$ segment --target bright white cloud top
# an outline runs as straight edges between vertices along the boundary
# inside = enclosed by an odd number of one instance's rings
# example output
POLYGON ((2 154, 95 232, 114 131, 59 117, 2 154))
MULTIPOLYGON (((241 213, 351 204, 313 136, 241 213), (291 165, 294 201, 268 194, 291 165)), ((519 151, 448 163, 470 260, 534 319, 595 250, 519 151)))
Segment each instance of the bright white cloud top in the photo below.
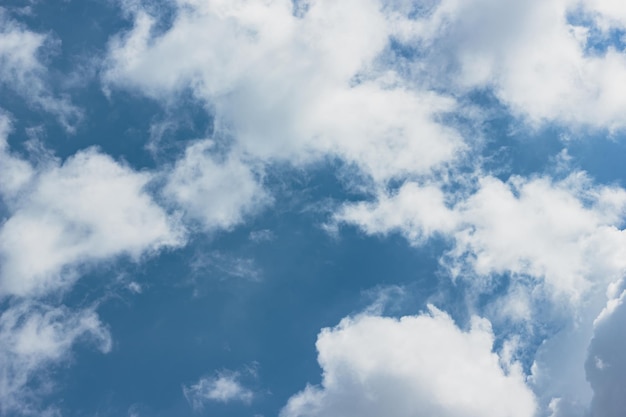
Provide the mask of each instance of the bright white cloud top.
POLYGON ((144 253, 154 252, 161 248, 179 246, 184 242, 181 228, 144 190, 150 179, 150 175, 135 172, 93 149, 80 152, 60 164, 58 160, 44 156, 36 167, 10 153, 4 140, 0 160, 3 164, 3 177, 8 178, 2 190, 2 196, 6 203, 10 214, 0 228, 0 255, 3 261, 0 270, 0 293, 24 296, 32 294, 39 295, 69 286, 78 276, 80 267, 91 262, 107 260, 125 254, 138 261, 144 253))
POLYGON ((397 319, 366 315, 343 319, 337 327, 323 330, 318 337, 319 362, 324 372, 321 387, 310 386, 290 399, 280 416, 285 417, 307 417, 337 415, 360 416, 407 416, 419 414, 436 415, 448 417, 491 416, 531 417, 537 409, 534 395, 526 385, 520 366, 511 359, 492 352, 494 339, 489 321, 475 317, 471 319, 471 328, 467 331, 460 330, 448 315, 429 305, 429 313, 397 319))
MULTIPOLYGON (((58 402, 45 403, 54 390, 53 371, 70 361, 78 342, 91 340, 104 353, 115 351, 115 332, 100 317, 100 308, 123 291, 114 286, 85 291, 89 276, 101 270, 137 298, 148 297, 151 287, 136 276, 126 280, 123 260, 146 270, 162 260, 164 276, 198 284, 197 276, 216 270, 237 279, 236 302, 221 293, 209 304, 225 308, 201 319, 232 330, 241 315, 259 321, 233 338, 252 352, 272 337, 254 332, 277 324, 260 322, 299 288, 317 300, 295 300, 281 315, 288 318, 307 308, 325 326, 331 313, 336 326, 322 328, 316 342, 321 381, 299 378, 300 385, 277 390, 278 406, 264 408, 283 417, 435 415, 445 417, 608 417, 624 415, 626 404, 626 342, 624 338, 626 253, 624 169, 599 167, 567 153, 584 141, 623 146, 626 105, 626 5, 614 0, 195 0, 122 0, 110 5, 113 17, 80 48, 64 50, 63 27, 45 28, 36 5, 0 7, 0 89, 7 96, 0 103, 0 259, 0 415, 72 415, 58 402), (363 310, 363 303, 322 311, 333 290, 362 294, 358 265, 340 266, 346 286, 309 292, 304 266, 288 280, 264 272, 261 280, 258 258, 280 251, 280 265, 314 259, 322 250, 293 255, 297 242, 321 238, 310 231, 285 244, 271 227, 296 230, 292 218, 324 231, 324 243, 375 239, 388 244, 395 236, 425 259, 429 250, 438 266, 430 272, 436 286, 404 281, 399 285, 426 298, 399 314, 400 299, 388 300, 389 308, 363 310), (259 310, 252 285, 269 285, 277 298, 259 310), (35 129, 80 137, 80 141, 23 138, 35 129), (525 150, 536 146, 536 164, 510 150, 513 142, 525 150), (129 136, 104 138, 91 126, 111 126, 129 136), (90 113, 91 106, 112 112, 112 116, 90 113), (509 151, 516 165, 499 157, 509 151), (56 119, 56 132, 45 117, 56 119)), ((187 408, 152 409, 143 414, 213 412, 221 407, 250 407, 273 395, 263 385, 264 363, 252 389, 247 387, 229 355, 230 341, 208 354, 225 362, 193 359, 206 368, 175 382, 187 408)), ((176 320, 173 296, 158 308, 176 320)), ((382 274, 373 290, 394 284, 393 277, 382 274)), ((334 259, 318 259, 312 264, 339 265, 342 251, 334 259)), ((205 334, 184 339, 189 346, 212 338, 205 334)), ((139 399, 122 412, 139 416, 139 399)), ((148 328, 163 329, 163 317, 148 328)))

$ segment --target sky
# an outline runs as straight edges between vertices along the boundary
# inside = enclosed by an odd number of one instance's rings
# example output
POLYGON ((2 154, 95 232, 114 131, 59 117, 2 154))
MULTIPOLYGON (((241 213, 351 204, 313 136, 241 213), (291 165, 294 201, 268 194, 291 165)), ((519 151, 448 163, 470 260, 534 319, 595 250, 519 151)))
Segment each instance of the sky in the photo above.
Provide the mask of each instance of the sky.
POLYGON ((3 0, 0 4, 0 417, 196 417, 623 417, 626 412, 626 117, 626 5, 620 0, 3 0))

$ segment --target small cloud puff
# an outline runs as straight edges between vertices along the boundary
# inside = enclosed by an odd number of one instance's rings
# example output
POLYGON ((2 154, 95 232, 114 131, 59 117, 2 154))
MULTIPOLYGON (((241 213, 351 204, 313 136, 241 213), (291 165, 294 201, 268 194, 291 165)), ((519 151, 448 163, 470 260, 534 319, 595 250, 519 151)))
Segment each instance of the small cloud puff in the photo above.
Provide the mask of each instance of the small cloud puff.
POLYGON ((196 410, 202 409, 206 403, 211 402, 225 403, 236 402, 242 402, 247 404, 252 401, 254 394, 251 390, 242 385, 239 372, 226 370, 218 372, 215 376, 209 376, 200 378, 195 384, 183 387, 183 392, 185 397, 191 406, 196 410))

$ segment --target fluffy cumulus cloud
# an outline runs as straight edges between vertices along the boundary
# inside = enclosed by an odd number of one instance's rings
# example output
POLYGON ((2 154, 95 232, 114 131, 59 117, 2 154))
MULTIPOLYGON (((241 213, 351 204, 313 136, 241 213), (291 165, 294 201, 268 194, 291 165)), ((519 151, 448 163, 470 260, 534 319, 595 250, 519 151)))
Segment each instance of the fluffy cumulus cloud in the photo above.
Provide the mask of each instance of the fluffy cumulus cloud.
MULTIPOLYGON (((622 34, 626 27, 626 14, 620 2, 606 0, 332 1, 210 1, 176 0, 171 25, 161 28, 159 15, 128 1, 134 27, 111 40, 102 81, 109 90, 129 89, 172 105, 189 93, 206 106, 215 122, 214 141, 228 144, 226 155, 210 141, 195 143, 175 165, 165 195, 206 230, 237 224, 265 199, 261 178, 275 161, 302 167, 313 161, 338 158, 368 180, 370 200, 345 203, 332 215, 331 226, 354 224, 371 235, 403 234, 412 245, 423 245, 434 236, 443 237, 450 247, 440 260, 449 276, 466 281, 473 292, 489 292, 504 275, 510 282, 502 294, 492 295, 483 312, 494 320, 524 322, 530 327, 520 345, 542 342, 535 332, 553 332, 537 353, 531 382, 542 414, 584 413, 589 392, 583 365, 607 286, 625 273, 626 234, 622 231, 626 192, 617 186, 599 186, 579 171, 559 180, 543 174, 502 180, 483 170, 479 160, 468 162, 467 155, 482 152, 479 134, 467 134, 485 118, 473 94, 485 92, 529 128, 555 124, 571 131, 583 127, 618 132, 622 127, 626 100, 620 84, 626 73, 622 34), (237 192, 222 200, 200 197, 235 181, 237 192), (457 163, 476 168, 466 179, 456 174, 457 163), (554 324, 561 332, 544 329, 554 324)), ((283 416, 347 415, 408 415, 418 409, 443 415, 533 415, 535 404, 519 370, 500 367, 491 346, 493 335, 483 327, 461 332, 442 312, 395 320, 366 316, 350 319, 320 335, 318 346, 324 377, 321 387, 310 387, 291 399, 283 416), (485 341, 474 355, 492 364, 457 375, 443 363, 463 354, 480 338, 485 341), (376 342, 394 337, 432 361, 395 363, 404 357, 402 348, 376 342), (473 406, 462 406, 465 396, 448 397, 439 385, 424 383, 439 378, 477 401, 473 406), (463 378, 474 371, 476 380, 494 381, 492 393, 474 392, 463 378), (460 353, 431 349, 425 339, 449 338, 460 353), (412 325, 426 336, 418 340, 400 330, 412 325), (501 398, 528 399, 525 406, 501 398), (507 386, 515 395, 495 394, 507 386), (428 366, 441 364, 441 375, 428 366)), ((606 397, 588 366, 596 410, 606 397)))
POLYGON ((471 328, 466 331, 459 329, 449 316, 433 307, 429 307, 429 313, 416 316, 406 316, 399 319, 368 315, 345 318, 334 328, 325 329, 319 334, 317 344, 319 363, 323 370, 323 378, 320 386, 309 386, 291 398, 281 413, 281 417, 309 417, 334 415, 349 416, 378 416, 401 417, 419 415, 435 415, 445 417, 493 416, 530 417, 535 415, 536 403, 533 393, 527 386, 521 368, 507 357, 493 352, 494 338, 489 321, 476 317, 472 319, 471 328))
POLYGON ((612 129, 624 127, 622 115, 626 105, 620 81, 626 73, 626 59, 619 42, 615 42, 615 30, 623 31, 626 26, 622 4, 612 1, 553 0, 548 1, 488 0, 459 1, 455 0, 443 0, 427 7, 427 12, 404 23, 403 36, 421 44, 428 57, 425 61, 428 73, 444 74, 438 81, 451 84, 456 91, 488 88, 516 113, 535 123, 556 121, 563 124, 588 125, 612 129))
POLYGON ((178 160, 171 172, 168 172, 166 184, 163 191, 166 198, 184 211, 189 220, 199 223, 204 230, 228 229, 242 222, 245 215, 252 214, 271 201, 262 186, 260 175, 254 172, 233 153, 223 156, 215 155, 210 152, 214 145, 212 141, 206 140, 190 145, 186 150, 183 157, 178 160))
MULTIPOLYGON (((516 333, 510 322, 524 323, 521 345, 543 341, 535 354, 531 386, 537 395, 542 410, 552 410, 554 416, 583 416, 595 391, 592 410, 608 407, 613 411, 594 411, 595 415, 619 415, 622 393, 615 386, 621 386, 621 371, 594 367, 608 363, 596 351, 619 345, 618 326, 621 297, 613 295, 609 304, 619 312, 605 320, 615 325, 596 325, 595 338, 588 354, 588 346, 594 334, 594 320, 606 303, 606 287, 615 287, 626 271, 626 233, 622 229, 626 198, 626 192, 619 187, 595 185, 584 173, 576 172, 561 180, 539 176, 531 178, 511 177, 507 182, 490 176, 481 176, 474 191, 463 197, 443 193, 440 189, 408 183, 392 194, 383 193, 374 201, 345 204, 335 215, 334 224, 348 223, 355 224, 368 234, 402 233, 412 244, 422 245, 434 234, 445 237, 451 248, 442 257, 442 264, 451 277, 463 280, 477 294, 489 294, 484 314, 501 325, 506 322, 507 332, 516 333), (503 293, 495 294, 491 290, 504 276, 511 278, 503 293), (537 335, 549 329, 546 341, 537 335)), ((469 294, 471 304, 475 295, 469 294)))
POLYGON ((64 307, 53 307, 42 304, 29 302, 20 302, 5 309, 0 316, 0 415, 42 415, 42 410, 37 407, 39 396, 55 388, 46 371, 52 366, 69 359, 72 346, 79 341, 89 341, 104 353, 111 349, 111 339, 108 331, 100 321, 96 313, 90 309, 74 311, 64 307))
POLYGON ((468 261, 473 271, 481 275, 508 273, 542 278, 552 292, 578 300, 595 281, 606 285, 623 274, 626 269, 626 263, 621 255, 626 249, 626 233, 619 229, 626 206, 626 192, 620 188, 592 186, 583 174, 577 173, 562 181, 553 181, 549 178, 526 179, 515 176, 505 183, 494 178, 482 178, 478 192, 457 207, 465 223, 455 235, 455 247, 450 255, 454 258, 468 261))
POLYGON ((254 393, 240 382, 240 373, 231 371, 223 371, 212 377, 209 376, 201 378, 194 384, 183 387, 183 392, 187 401, 191 404, 194 409, 202 409, 206 403, 213 402, 228 403, 234 401, 249 403, 254 398, 254 393))
POLYGON ((44 59, 55 47, 54 43, 48 35, 34 32, 12 18, 4 8, 0 7, 0 86, 11 89, 20 95, 30 104, 56 115, 63 126, 68 130, 72 130, 77 121, 81 118, 81 111, 68 100, 53 94, 46 80, 47 76, 47 70, 44 59))
POLYGON ((288 160, 299 165, 330 154, 356 166, 378 182, 404 175, 427 173, 435 167, 456 157, 463 147, 459 134, 452 128, 438 122, 439 116, 454 111, 456 106, 454 99, 423 90, 404 79, 388 59, 380 57, 387 47, 394 28, 391 12, 385 12, 377 1, 319 1, 302 3, 298 8, 289 0, 261 1, 221 1, 201 2, 181 0, 176 2, 176 17, 171 27, 163 33, 155 34, 154 27, 157 18, 142 10, 135 12, 134 29, 112 41, 104 81, 110 87, 135 89, 160 100, 171 100, 185 90, 191 90, 196 97, 209 105, 216 120, 216 134, 231 137, 242 152, 262 161, 288 160))
POLYGON ((376 201, 345 204, 335 213, 331 227, 343 224, 356 224, 368 234, 383 235, 393 232, 401 233, 413 244, 422 244, 435 235, 449 233, 456 229, 459 220, 458 215, 449 206, 444 193, 439 187, 431 185, 421 186, 413 182, 406 182, 395 192, 390 194, 383 192, 378 195, 376 201))
MULTIPOLYGON (((8 145, 9 119, 0 115, 0 299, 6 306, 0 318, 0 414, 38 414, 36 395, 51 388, 44 371, 69 358, 75 342, 91 339, 104 353, 110 349, 110 337, 94 311, 40 304, 52 294, 63 294, 86 270, 123 257, 136 261, 186 243, 187 233, 230 230, 274 201, 264 181, 276 166, 301 169, 321 161, 334 161, 358 178, 351 185, 369 199, 339 203, 328 226, 355 225, 370 235, 402 234, 411 245, 424 245, 436 236, 448 245, 441 255, 441 274, 463 282, 470 309, 489 319, 473 317, 465 327, 433 307, 422 315, 391 318, 364 312, 320 333, 317 344, 323 381, 290 397, 280 417, 437 415, 443 417, 617 416, 623 414, 626 365, 622 329, 626 315, 622 279, 626 272, 625 190, 617 186, 598 185, 581 171, 500 178, 482 167, 484 123, 492 106, 509 113, 523 130, 549 126, 565 132, 591 130, 618 133, 624 128, 626 63, 623 34, 626 30, 626 9, 619 0, 173 0, 166 7, 157 1, 120 1, 131 27, 111 36, 99 73, 106 93, 128 90, 158 101, 169 109, 190 99, 204 107, 212 123, 211 137, 191 142, 180 155, 153 170, 139 171, 91 147, 62 161, 47 152, 22 156, 8 145), (524 348, 525 367, 513 359, 524 348), (486 293, 488 301, 474 302, 486 293)), ((55 44, 52 33, 34 33, 0 7, 0 86, 21 96, 32 107, 55 114, 70 131, 81 113, 51 87, 46 63, 55 44)), ((241 382, 241 373, 224 371, 182 388, 187 400, 196 410, 211 402, 250 402, 255 394, 241 382)), ((192 269, 212 268, 226 275, 259 280, 255 262, 214 251, 192 264, 192 269)), ((253 242, 273 240, 264 231, 249 234, 253 242)), ((132 281, 134 293, 141 293, 141 284, 132 281)))
POLYGON ((294 3, 286 0, 266 2, 237 2, 177 0, 178 14, 173 26, 164 34, 154 36, 155 17, 138 10, 134 29, 111 44, 110 67, 104 78, 109 84, 134 88, 158 98, 189 87, 198 96, 210 102, 223 123, 233 127, 247 146, 262 154, 288 154, 304 147, 332 151, 374 170, 381 169, 367 152, 389 152, 408 159, 413 152, 393 153, 401 145, 405 151, 414 146, 421 156, 397 167, 413 171, 449 159, 456 149, 454 134, 431 120, 434 113, 453 110, 453 101, 411 89, 394 74, 398 66, 381 57, 391 38, 420 52, 407 69, 415 74, 410 83, 449 91, 456 95, 487 88, 515 112, 535 123, 550 122, 611 128, 623 128, 622 114, 626 104, 619 82, 626 73, 626 60, 614 32, 626 29, 622 6, 611 1, 552 0, 548 1, 486 0, 429 2, 374 1, 334 3, 322 0, 294 3), (420 141, 408 140, 419 135, 420 141))
MULTIPOLYGON (((61 161, 44 148, 36 146, 28 148, 28 159, 10 148, 7 139, 11 132, 11 118, 3 114, 0 119, 0 192, 3 221, 0 227, 0 300, 9 303, 0 320, 0 415, 54 413, 54 409, 41 406, 40 401, 55 386, 47 372, 70 357, 74 344, 87 340, 95 340, 100 350, 107 353, 111 343, 109 335, 94 310, 73 310, 59 303, 47 305, 37 301, 70 290, 75 281, 94 267, 123 257, 137 262, 168 248, 176 248, 186 244, 187 225, 199 223, 204 230, 227 229, 242 221, 243 217, 269 201, 261 187, 260 178, 231 153, 221 158, 206 151, 214 145, 208 140, 190 145, 182 157, 174 164, 155 171, 137 171, 94 148, 83 150, 61 161)), ((236 383, 237 374, 222 374, 214 380, 205 379, 186 389, 185 394, 195 405, 210 399, 225 402, 233 400, 249 401, 252 393, 236 383)))
POLYGON ((151 178, 150 174, 137 172, 94 149, 79 152, 62 163, 50 157, 34 165, 11 153, 6 144, 6 138, 1 138, 0 159, 3 173, 2 196, 8 212, 0 230, 0 292, 4 295, 39 295, 66 287, 76 279, 80 268, 93 262, 104 261, 124 254, 135 260, 162 248, 178 246, 184 242, 182 229, 152 198, 145 189, 151 178))

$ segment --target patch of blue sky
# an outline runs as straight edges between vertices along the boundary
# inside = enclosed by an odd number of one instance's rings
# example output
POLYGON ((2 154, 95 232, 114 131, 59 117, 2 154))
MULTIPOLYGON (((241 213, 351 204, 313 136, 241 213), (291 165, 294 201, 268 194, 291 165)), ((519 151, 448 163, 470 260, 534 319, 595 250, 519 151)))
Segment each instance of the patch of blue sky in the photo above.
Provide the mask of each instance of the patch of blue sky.
POLYGON ((568 22, 575 27, 583 28, 586 32, 586 37, 584 45, 585 52, 590 55, 600 55, 604 54, 610 49, 618 51, 623 51, 626 47, 626 32, 623 28, 613 27, 605 28, 599 27, 592 14, 587 13, 583 11, 577 11, 568 15, 568 22))

